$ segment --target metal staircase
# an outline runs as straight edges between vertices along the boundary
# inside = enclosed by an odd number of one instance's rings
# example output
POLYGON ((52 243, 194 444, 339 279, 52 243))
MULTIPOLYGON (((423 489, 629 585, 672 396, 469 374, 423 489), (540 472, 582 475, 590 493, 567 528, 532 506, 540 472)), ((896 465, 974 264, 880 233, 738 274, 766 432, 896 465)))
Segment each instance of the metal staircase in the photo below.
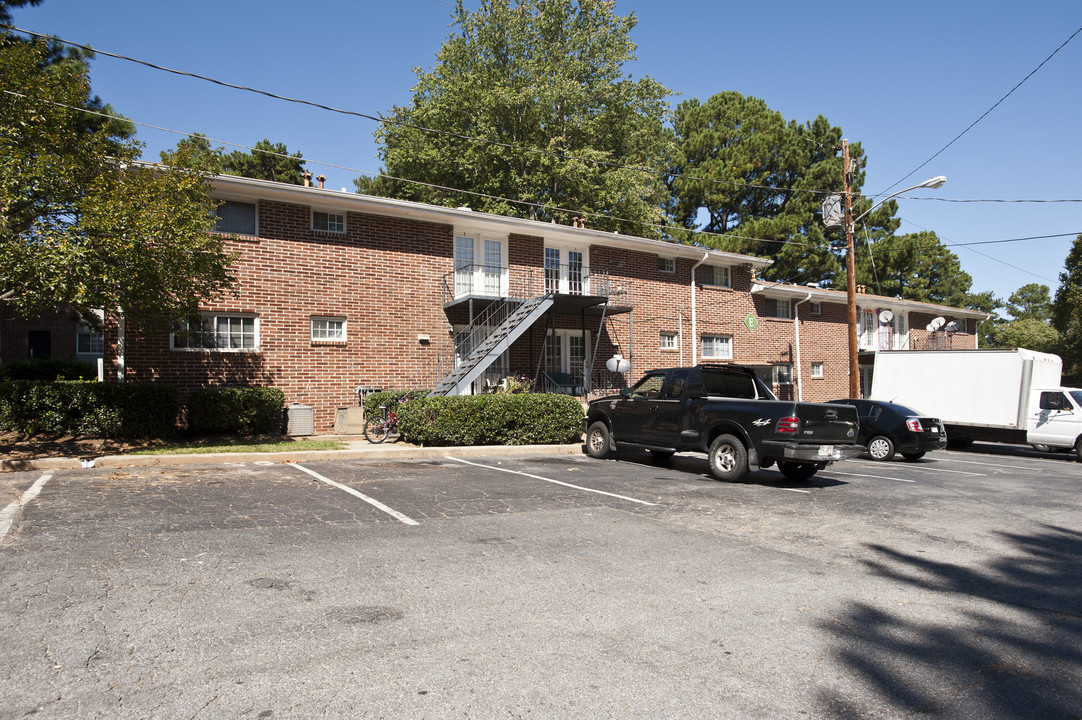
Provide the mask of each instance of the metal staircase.
POLYGON ((460 394, 474 382, 480 375, 554 304, 552 293, 542 296, 525 299, 507 298, 495 304, 465 330, 457 335, 455 341, 456 355, 465 359, 432 390, 429 396, 452 395, 460 394))

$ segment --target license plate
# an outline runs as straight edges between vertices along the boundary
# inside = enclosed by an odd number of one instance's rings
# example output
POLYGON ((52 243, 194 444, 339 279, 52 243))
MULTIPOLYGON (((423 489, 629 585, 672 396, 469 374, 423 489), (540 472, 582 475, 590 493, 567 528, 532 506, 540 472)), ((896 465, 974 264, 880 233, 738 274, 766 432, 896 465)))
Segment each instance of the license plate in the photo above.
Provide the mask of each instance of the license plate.
POLYGON ((930 428, 930 433, 933 434, 938 434, 940 431, 938 427, 934 426, 930 428))
POLYGON ((834 445, 820 445, 819 448, 819 456, 833 456, 834 452, 834 445))

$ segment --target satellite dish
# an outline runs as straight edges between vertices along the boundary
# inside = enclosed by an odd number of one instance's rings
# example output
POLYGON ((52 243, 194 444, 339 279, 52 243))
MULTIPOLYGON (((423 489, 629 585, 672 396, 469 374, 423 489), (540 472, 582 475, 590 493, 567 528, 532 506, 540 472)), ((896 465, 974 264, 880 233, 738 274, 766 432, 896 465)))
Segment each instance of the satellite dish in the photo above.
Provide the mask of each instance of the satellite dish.
POLYGON ((882 310, 879 314, 879 319, 881 323, 889 323, 893 319, 893 315, 892 311, 888 310, 882 310))
POLYGON ((946 321, 944 317, 936 317, 932 322, 932 324, 937 331, 941 326, 942 328, 946 321))
POLYGON ((954 333, 958 331, 959 325, 957 321, 952 320, 946 324, 945 330, 949 333, 954 333))
POLYGON ((932 333, 934 333, 936 328, 935 327, 932 323, 929 323, 926 327, 926 331, 932 333))

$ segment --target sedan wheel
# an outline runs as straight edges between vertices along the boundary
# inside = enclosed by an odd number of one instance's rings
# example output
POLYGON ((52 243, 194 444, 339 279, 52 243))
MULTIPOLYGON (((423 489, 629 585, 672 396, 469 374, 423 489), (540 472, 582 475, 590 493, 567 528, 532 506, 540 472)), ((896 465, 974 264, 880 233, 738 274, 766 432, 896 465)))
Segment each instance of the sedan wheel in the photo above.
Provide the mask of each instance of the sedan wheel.
POLYGON ((887 436, 876 436, 869 440, 867 447, 867 452, 872 459, 878 461, 888 461, 893 458, 895 451, 893 442, 887 436))

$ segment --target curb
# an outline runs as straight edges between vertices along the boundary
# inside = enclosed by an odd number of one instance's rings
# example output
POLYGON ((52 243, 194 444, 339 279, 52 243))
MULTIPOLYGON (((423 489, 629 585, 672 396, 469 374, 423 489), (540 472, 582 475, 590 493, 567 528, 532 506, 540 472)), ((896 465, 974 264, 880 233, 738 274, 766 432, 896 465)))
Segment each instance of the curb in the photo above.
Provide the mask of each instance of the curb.
MULTIPOLYGON (((299 450, 273 453, 227 453, 160 455, 119 455, 98 457, 93 460, 93 469, 110 468, 230 464, 254 462, 291 463, 360 460, 406 460, 451 457, 517 456, 562 455, 583 454, 582 443, 563 445, 438 447, 396 446, 367 446, 342 450, 316 451, 299 450)), ((0 472, 17 472, 84 468, 83 461, 75 458, 43 458, 28 460, 0 460, 0 472)))

